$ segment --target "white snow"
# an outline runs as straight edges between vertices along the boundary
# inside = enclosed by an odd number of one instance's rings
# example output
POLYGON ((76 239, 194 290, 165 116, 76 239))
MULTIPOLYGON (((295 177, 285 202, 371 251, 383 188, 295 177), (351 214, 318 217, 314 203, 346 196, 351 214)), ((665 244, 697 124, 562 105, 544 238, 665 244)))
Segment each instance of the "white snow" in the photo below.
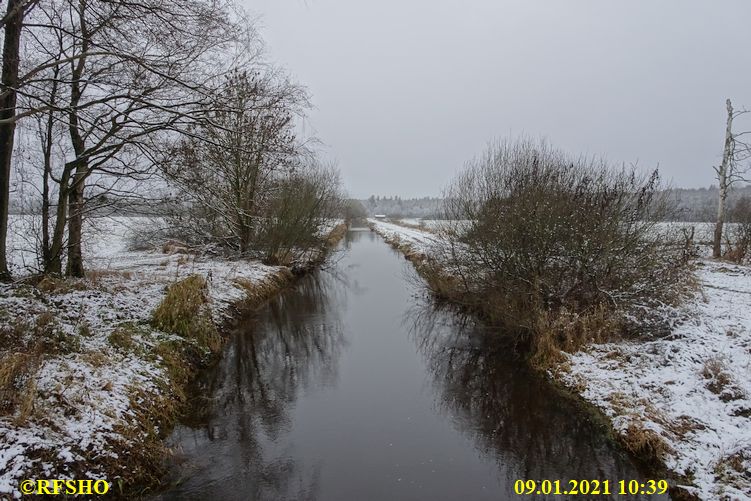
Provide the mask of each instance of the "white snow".
MULTIPOLYGON (((681 308, 674 317, 683 318, 666 338, 629 340, 591 346, 586 350, 568 356, 568 361, 548 373, 602 410, 611 420, 615 430, 623 434, 631 424, 657 433, 669 447, 665 460, 668 469, 688 479, 686 489, 704 499, 751 499, 751 357, 751 268, 704 259, 697 263, 701 289, 696 298, 681 308)), ((386 238, 403 243, 422 253, 431 253, 431 246, 440 245, 433 233, 377 220, 369 220, 374 230, 386 238)), ((706 244, 710 230, 700 223, 696 228, 696 241, 706 244)), ((688 227, 694 224, 678 223, 675 227, 688 227)))
MULTIPOLYGON (((148 325, 151 314, 162 299, 169 284, 192 274, 199 274, 208 278, 211 309, 217 321, 230 312, 230 306, 245 298, 245 290, 236 283, 237 278, 257 283, 287 271, 282 267, 267 266, 257 262, 204 259, 190 255, 127 251, 125 237, 127 229, 147 222, 141 218, 117 218, 97 222, 101 231, 92 232, 87 242, 89 270, 97 272, 80 289, 42 294, 28 286, 12 285, 0 286, 0 328, 9 328, 22 321, 33 323, 41 315, 51 315, 59 331, 80 343, 80 347, 68 354, 46 355, 30 377, 33 381, 33 409, 25 422, 16 422, 17 415, 0 417, 0 499, 4 494, 19 498, 18 482, 36 472, 47 472, 55 478, 69 478, 84 465, 95 478, 103 478, 104 472, 98 465, 105 458, 116 458, 126 439, 120 429, 136 421, 132 399, 151 398, 168 388, 166 371, 148 347, 174 336, 157 331, 148 325), (124 323, 137 324, 137 345, 146 349, 125 352, 111 345, 107 336, 124 323)), ((18 274, 36 260, 22 239, 13 240, 14 271, 18 274)), ((22 335, 29 342, 32 334, 27 327, 22 335)), ((26 216, 18 216, 15 221, 25 223, 26 216)), ((0 351, 0 358, 7 354, 0 351)))
POLYGON ((703 286, 700 297, 684 307, 690 316, 667 337, 651 341, 611 343, 593 346, 570 357, 571 372, 561 371, 559 376, 572 387, 583 388, 582 396, 602 409, 612 420, 617 431, 624 431, 631 423, 651 429, 660 435, 672 450, 667 453, 666 464, 670 470, 693 479, 694 492, 703 499, 751 499, 751 389, 751 268, 706 261, 698 273, 703 286), (735 468, 722 462, 735 455, 738 461, 735 468))
POLYGON ((391 241, 395 240, 407 245, 414 251, 422 254, 426 254, 430 253, 432 247, 438 243, 438 238, 428 230, 424 230, 375 219, 368 219, 368 221, 375 231, 384 238, 391 241))

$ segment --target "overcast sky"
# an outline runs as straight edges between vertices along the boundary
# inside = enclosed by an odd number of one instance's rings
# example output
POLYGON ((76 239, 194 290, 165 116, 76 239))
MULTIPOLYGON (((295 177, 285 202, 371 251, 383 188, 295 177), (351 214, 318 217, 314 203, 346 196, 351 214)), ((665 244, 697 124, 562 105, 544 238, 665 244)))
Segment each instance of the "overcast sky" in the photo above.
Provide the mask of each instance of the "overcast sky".
POLYGON ((306 123, 325 144, 325 156, 339 161, 345 186, 353 197, 366 197, 372 194, 410 196, 438 195, 452 174, 496 137, 521 135, 542 136, 569 152, 603 155, 614 162, 637 162, 644 170, 659 165, 664 176, 677 186, 698 187, 713 183, 711 167, 720 161, 723 141, 726 97, 751 109, 751 0, 621 0, 244 0, 249 12, 260 17, 261 30, 270 57, 310 90, 315 107, 306 123))

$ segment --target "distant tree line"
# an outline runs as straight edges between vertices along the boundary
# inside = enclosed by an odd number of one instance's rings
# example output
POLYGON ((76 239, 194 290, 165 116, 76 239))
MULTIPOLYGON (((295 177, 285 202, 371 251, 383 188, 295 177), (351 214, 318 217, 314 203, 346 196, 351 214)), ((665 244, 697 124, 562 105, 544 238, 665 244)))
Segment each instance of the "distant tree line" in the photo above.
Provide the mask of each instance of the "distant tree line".
POLYGON ((402 198, 398 196, 380 196, 372 195, 367 199, 360 201, 370 217, 378 214, 382 214, 394 218, 398 218, 402 217, 432 219, 440 216, 442 199, 438 197, 406 198, 402 198))
MULTIPOLYGON (((695 222, 715 222, 717 215, 717 203, 719 195, 719 188, 714 185, 707 188, 673 188, 665 191, 674 208, 664 216, 666 221, 695 222)), ((401 217, 431 219, 438 219, 442 217, 441 208, 443 199, 439 197, 407 198, 392 197, 373 196, 359 201, 366 209, 369 216, 380 214, 395 218, 401 217)), ((751 186, 746 185, 737 187, 729 193, 727 202, 731 210, 728 211, 728 222, 737 222, 735 212, 731 209, 744 198, 751 197, 751 186)))

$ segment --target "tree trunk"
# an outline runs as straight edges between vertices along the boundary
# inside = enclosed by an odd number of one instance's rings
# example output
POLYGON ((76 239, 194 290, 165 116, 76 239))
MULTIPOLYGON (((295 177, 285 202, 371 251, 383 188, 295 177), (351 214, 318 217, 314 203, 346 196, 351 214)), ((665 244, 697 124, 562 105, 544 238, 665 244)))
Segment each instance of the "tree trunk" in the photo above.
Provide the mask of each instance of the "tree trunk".
MULTIPOLYGON (((81 83, 86 66, 86 57, 82 56, 78 60, 72 72, 71 79, 71 92, 68 128, 76 159, 73 163, 76 167, 73 176, 73 181, 70 188, 68 201, 70 216, 68 222, 68 248, 66 274, 73 277, 83 278, 85 273, 82 256, 82 234, 84 203, 84 194, 85 182, 88 175, 88 161, 85 155, 86 147, 84 138, 79 127, 78 108, 82 94, 81 83)), ((87 0, 79 0, 79 15, 81 34, 81 50, 82 54, 88 50, 90 40, 85 16, 87 0)))
POLYGON ((717 171, 717 175, 719 187, 718 211, 713 243, 713 257, 717 258, 721 257, 721 250, 723 230, 726 208, 725 206, 730 184, 732 181, 732 165, 734 150, 734 140, 732 131, 733 113, 733 108, 730 99, 727 99, 726 103, 728 115, 727 118, 725 143, 723 153, 722 163, 717 171))
MULTIPOLYGON (((51 259, 50 228, 50 180, 52 177, 52 155, 54 124, 54 112, 50 110, 47 114, 47 120, 43 131, 40 126, 40 137, 43 149, 43 172, 42 195, 42 257, 43 267, 46 268, 51 259)), ((49 102, 53 105, 56 103, 58 83, 57 78, 59 74, 59 66, 54 69, 54 77, 50 94, 49 102)))
POLYGON ((61 177, 58 196, 55 225, 49 252, 49 259, 44 265, 44 273, 62 275, 62 260, 65 236, 65 228, 67 223, 68 211, 68 199, 70 175, 72 171, 70 165, 66 165, 61 177))
POLYGON ((70 217, 68 221, 68 245, 66 274, 71 277, 82 278, 85 276, 85 272, 82 255, 82 235, 84 204, 84 193, 85 179, 88 166, 82 162, 77 168, 71 188, 69 192, 69 203, 70 217))
POLYGON ((6 15, 9 16, 5 26, 1 82, 3 95, 0 99, 0 120, 9 120, 5 123, 0 123, 0 280, 10 280, 10 275, 7 262, 7 239, 10 187, 11 165, 14 145, 15 123, 13 119, 16 113, 16 91, 18 80, 20 41, 24 10, 21 5, 24 0, 8 0, 6 15))

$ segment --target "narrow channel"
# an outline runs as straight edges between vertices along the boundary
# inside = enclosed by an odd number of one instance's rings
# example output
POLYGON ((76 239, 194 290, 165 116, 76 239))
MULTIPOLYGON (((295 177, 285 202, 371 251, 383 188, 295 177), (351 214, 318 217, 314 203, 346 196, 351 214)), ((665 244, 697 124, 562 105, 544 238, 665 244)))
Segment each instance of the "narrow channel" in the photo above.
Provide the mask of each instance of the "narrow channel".
POLYGON ((432 307, 413 277, 409 263, 371 231, 354 229, 347 234, 331 267, 309 276, 253 314, 240 320, 221 362, 199 379, 200 396, 192 404, 192 412, 174 431, 167 443, 175 450, 169 490, 158 496, 162 499, 343 500, 438 500, 571 499, 567 496, 519 496, 513 492, 516 479, 562 480, 565 488, 569 479, 629 480, 645 478, 634 463, 607 436, 605 429, 544 379, 525 368, 495 336, 468 319, 432 307))

